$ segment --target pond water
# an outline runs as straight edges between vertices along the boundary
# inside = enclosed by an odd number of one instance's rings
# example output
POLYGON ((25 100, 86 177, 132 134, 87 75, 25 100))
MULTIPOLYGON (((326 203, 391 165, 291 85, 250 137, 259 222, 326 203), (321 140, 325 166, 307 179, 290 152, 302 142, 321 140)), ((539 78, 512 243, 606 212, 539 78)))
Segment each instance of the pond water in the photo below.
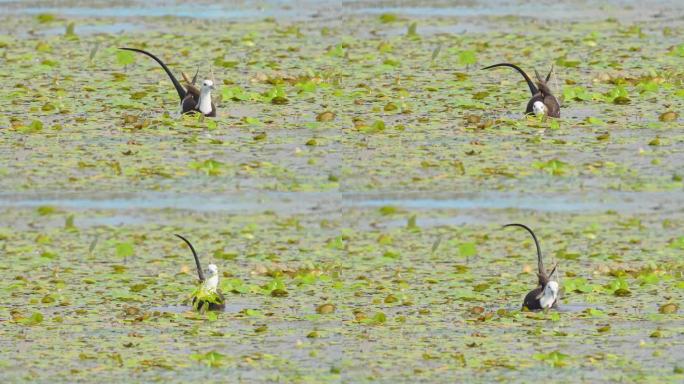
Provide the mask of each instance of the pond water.
POLYGON ((146 192, 148 193, 100 194, 96 197, 89 197, 77 194, 44 194, 35 196, 10 194, 0 194, 0 207, 29 208, 48 206, 78 210, 151 210, 168 209, 204 212, 227 212, 242 213, 258 211, 272 211, 283 214, 295 212, 302 212, 323 207, 335 209, 396 207, 411 210, 508 210, 513 209, 544 212, 571 212, 614 211, 624 213, 634 213, 654 211, 676 211, 684 207, 684 196, 678 193, 664 192, 617 192, 597 195, 591 194, 553 195, 502 193, 487 192, 455 195, 446 193, 412 192, 392 193, 349 193, 327 192, 294 193, 282 192, 251 194, 170 194, 146 192))
POLYGON ((565 20, 581 20, 605 18, 605 13, 611 13, 625 19, 642 19, 658 15, 672 17, 672 12, 680 11, 677 0, 659 0, 650 2, 648 7, 644 8, 642 2, 633 0, 621 0, 602 7, 603 16, 587 7, 579 7, 573 2, 563 2, 543 1, 543 13, 539 13, 540 1, 512 1, 506 0, 484 1, 473 0, 454 3, 447 3, 440 1, 426 1, 386 2, 382 7, 376 4, 384 2, 360 1, 285 1, 271 0, 251 2, 228 2, 224 4, 213 2, 201 2, 197 4, 185 4, 174 1, 140 1, 114 2, 108 6, 87 1, 66 1, 57 7, 53 1, 21 1, 2 0, 2 5, 12 12, 28 14, 53 13, 76 17, 156 17, 169 16, 202 19, 255 19, 267 17, 298 19, 313 17, 330 18, 343 15, 365 15, 393 13, 409 17, 481 17, 514 15, 518 17, 528 17, 565 20))
POLYGON ((683 3, 679 1, 502 1, 274 1, 186 2, 167 0, 77 1, 0 1, 0 74, 10 107, 0 115, 0 270, 0 382, 118 382, 124 376, 135 382, 211 382, 228 377, 237 382, 352 383, 403 382, 537 382, 684 382, 683 283, 684 218, 682 109, 683 3), (179 100, 160 68, 146 57, 121 55, 121 46, 143 46, 162 57, 174 73, 199 71, 218 80, 219 118, 200 120, 173 116, 179 100), (502 60, 516 61, 529 71, 555 66, 563 117, 559 122, 521 117, 528 94, 515 72, 479 70, 502 60), (500 227, 514 221, 534 227, 546 266, 558 262, 563 296, 559 311, 522 313, 519 304, 536 283, 537 253, 530 233, 500 227), (174 233, 190 239, 203 265, 217 264, 227 311, 210 315, 193 313, 184 303, 198 282, 192 251, 174 233))

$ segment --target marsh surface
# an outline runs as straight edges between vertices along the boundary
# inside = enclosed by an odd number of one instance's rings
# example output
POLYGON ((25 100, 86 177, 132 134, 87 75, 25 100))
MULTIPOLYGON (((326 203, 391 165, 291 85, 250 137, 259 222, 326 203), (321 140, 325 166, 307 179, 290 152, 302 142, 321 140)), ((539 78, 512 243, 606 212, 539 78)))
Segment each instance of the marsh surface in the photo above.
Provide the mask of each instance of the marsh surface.
POLYGON ((0 378, 4 382, 117 382, 124 375, 134 381, 191 381, 230 378, 232 382, 473 382, 554 380, 561 382, 680 382, 684 380, 683 258, 684 252, 684 133, 681 115, 684 98, 684 7, 679 1, 599 2, 593 10, 582 1, 550 2, 541 16, 532 2, 412 2, 357 1, 344 3, 275 1, 226 3, 189 7, 176 1, 115 1, 107 8, 93 1, 0 1, 0 96, 6 101, 0 119, 0 264, 0 378), (178 118, 174 89, 159 67, 146 57, 123 54, 115 47, 143 45, 166 61, 174 72, 215 74, 219 119, 178 118), (479 71, 480 67, 505 60, 519 63, 528 71, 556 66, 555 92, 562 98, 561 121, 541 121, 520 116, 529 95, 518 74, 507 70, 479 71), (527 234, 500 225, 522 221, 536 230, 549 263, 559 261, 564 298, 559 311, 527 313, 518 310, 524 296, 536 283, 534 246, 527 234), (182 233, 194 243, 204 263, 217 263, 228 302, 224 313, 196 314, 184 305, 196 280, 191 253, 173 234, 182 233))

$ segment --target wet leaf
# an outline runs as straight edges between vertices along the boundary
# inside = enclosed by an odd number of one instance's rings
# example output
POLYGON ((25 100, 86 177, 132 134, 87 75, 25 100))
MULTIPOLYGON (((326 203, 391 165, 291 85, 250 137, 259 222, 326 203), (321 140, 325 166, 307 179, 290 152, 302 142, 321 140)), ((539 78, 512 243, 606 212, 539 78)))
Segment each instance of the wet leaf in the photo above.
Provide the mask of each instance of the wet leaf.
POLYGON ((398 21, 399 19, 397 15, 392 13, 382 13, 384 14, 380 15, 379 20, 383 23, 392 23, 398 21))
POLYGON ((26 318, 22 317, 16 319, 15 321, 23 325, 30 326, 37 325, 42 323, 44 319, 42 313, 38 312, 34 312, 31 316, 26 318))
POLYGON ((631 101, 628 97, 620 96, 617 97, 613 99, 613 103, 619 105, 625 105, 630 103, 631 101))
POLYGON ((308 338, 319 338, 320 336, 319 332, 317 331, 311 331, 305 336, 308 338))
POLYGON ((472 65, 477 63, 477 59, 476 54, 474 51, 466 50, 468 51, 462 51, 458 54, 458 58, 459 64, 464 65, 472 65))
POLYGON ((117 50, 116 53, 116 60, 119 65, 123 66, 130 65, 134 63, 135 63, 135 57, 133 53, 133 52, 122 50, 117 50))
POLYGON ((224 364, 224 360, 226 360, 226 356, 220 353, 213 351, 204 354, 200 353, 191 354, 190 357, 191 359, 207 365, 208 366, 213 368, 217 368, 224 364))
POLYGON ((285 97, 280 96, 276 96, 271 99, 271 103, 277 105, 283 105, 288 104, 289 100, 285 97))
MULTIPOLYGON (((395 214, 399 212, 398 208, 394 206, 383 206, 379 208, 380 215, 381 214, 387 216, 387 215, 391 215, 395 214)), ((683 245, 684 243, 684 236, 683 239, 683 245)))
POLYGON ((288 292, 286 290, 282 289, 275 289, 271 291, 270 295, 273 297, 286 297, 288 296, 288 292))
POLYGON ((469 258, 475 256, 477 253, 477 251, 475 243, 462 243, 458 245, 458 251, 460 256, 465 258, 469 258))
POLYGON ((50 13, 41 13, 36 16, 36 18, 39 23, 43 23, 43 24, 52 22, 56 20, 57 19, 55 15, 50 13))
POLYGON ((133 244, 127 242, 125 243, 117 243, 115 247, 115 249, 117 257, 121 258, 125 258, 130 257, 134 255, 134 248, 133 244))
POLYGON ((679 115, 675 112, 669 111, 663 113, 659 116, 659 120, 663 122, 669 122, 677 120, 678 116, 679 115))
POLYGON ((593 317, 604 317, 607 315, 602 311, 594 308, 590 308, 586 310, 585 309, 585 313, 593 317))
POLYGON ((320 113, 316 116, 316 120, 319 122, 326 122, 333 121, 335 118, 335 113, 329 111, 325 111, 320 113))
POLYGON ((554 351, 546 354, 540 353, 533 354, 533 358, 537 360, 543 361, 547 363, 556 367, 562 367, 567 365, 567 361, 570 356, 557 351, 554 351))
POLYGON ((389 304, 398 302, 399 300, 397 297, 391 294, 387 296, 386 296, 384 300, 384 303, 389 304))
POLYGON ((387 319, 386 315, 382 312, 377 312, 370 318, 364 318, 359 321, 362 323, 368 325, 381 325, 386 323, 387 319))
POLYGON ((320 314, 329 314, 335 312, 336 307, 332 304, 327 303, 325 304, 320 305, 316 308, 316 312, 320 314))
POLYGON ((190 162, 189 165, 190 168, 204 173, 208 176, 216 176, 220 175, 223 171, 225 164, 221 162, 211 159, 209 159, 202 162, 196 161, 190 162))
POLYGON ((57 209, 55 207, 51 206, 41 206, 37 208, 37 211, 39 215, 44 216, 55 214, 57 211, 57 209))
POLYGON ((580 86, 572 86, 563 88, 563 100, 587 101, 591 101, 593 98, 592 94, 587 91, 584 87, 580 86))
POLYGON ((659 307, 659 312, 663 314, 672 314, 677 312, 678 310, 678 305, 673 303, 666 303, 668 304, 664 304, 659 307))
POLYGON ((534 167, 547 172, 548 173, 555 176, 561 176, 567 173, 570 167, 568 163, 555 159, 544 162, 534 162, 533 165, 534 167))

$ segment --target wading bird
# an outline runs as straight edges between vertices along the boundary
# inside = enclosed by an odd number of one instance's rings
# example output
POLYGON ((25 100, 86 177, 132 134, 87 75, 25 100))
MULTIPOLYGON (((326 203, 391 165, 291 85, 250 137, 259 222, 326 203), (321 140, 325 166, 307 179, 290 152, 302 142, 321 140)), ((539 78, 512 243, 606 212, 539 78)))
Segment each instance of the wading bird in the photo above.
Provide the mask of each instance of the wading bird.
POLYGON ((147 51, 139 49, 123 47, 119 49, 141 53, 148 56, 157 62, 163 69, 169 77, 175 88, 180 99, 181 114, 186 114, 201 113, 206 117, 216 117, 216 108, 212 101, 211 93, 215 88, 214 84, 212 80, 204 80, 199 90, 194 84, 194 78, 192 84, 188 84, 185 88, 183 87, 165 64, 159 58, 147 51))
POLYGON ((533 231, 528 227, 522 224, 514 223, 505 225, 504 228, 513 226, 522 228, 528 231, 534 240, 537 252, 538 264, 538 286, 527 294, 524 299, 523 308, 530 310, 534 310, 547 309, 552 307, 556 307, 559 297, 559 286, 558 282, 551 279, 556 269, 558 264, 555 265, 550 274, 547 274, 544 268, 539 242, 533 231))
POLYGON ((537 116, 546 116, 556 118, 560 118, 560 106, 558 101, 551 91, 547 84, 553 71, 553 66, 544 80, 535 69, 535 74, 537 81, 536 85, 524 71, 516 65, 508 63, 501 63, 482 68, 484 70, 499 67, 509 67, 514 69, 520 73, 524 78, 531 92, 532 96, 527 105, 525 113, 537 116))
POLYGON ((201 311, 208 310, 223 310, 225 307, 225 299, 222 293, 218 287, 219 282, 218 267, 214 264, 209 264, 206 272, 208 276, 206 279, 197 254, 192 244, 187 239, 177 233, 176 236, 182 240, 188 245, 194 256, 200 284, 196 291, 192 295, 192 303, 194 308, 201 311))

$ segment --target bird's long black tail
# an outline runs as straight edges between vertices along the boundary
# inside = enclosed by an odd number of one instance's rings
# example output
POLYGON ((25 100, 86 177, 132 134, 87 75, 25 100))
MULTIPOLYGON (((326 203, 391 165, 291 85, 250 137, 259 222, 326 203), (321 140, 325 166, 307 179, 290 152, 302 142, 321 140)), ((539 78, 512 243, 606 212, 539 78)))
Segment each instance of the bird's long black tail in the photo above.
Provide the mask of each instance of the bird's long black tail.
POLYGON ((497 67, 501 67, 503 66, 512 68, 519 72, 524 78, 533 96, 538 93, 538 90, 534 83, 530 78, 522 69, 517 66, 513 64, 507 63, 501 63, 493 65, 486 67, 481 69, 484 70, 489 69, 497 67))
POLYGON ((119 49, 137 52, 144 54, 150 57, 158 63, 164 70, 169 77, 177 91, 178 94, 181 101, 184 99, 187 93, 185 90, 170 70, 159 58, 152 54, 144 50, 133 48, 121 47, 119 49))
POLYGON ((543 264, 542 255, 539 243, 537 237, 531 229, 525 225, 517 223, 508 224, 503 226, 504 228, 513 226, 520 227, 528 231, 531 235, 535 243, 538 259, 538 269, 540 275, 546 275, 543 264))
POLYGON ((182 236, 178 234, 174 235, 181 239, 188 245, 192 252, 195 260, 197 269, 198 275, 200 282, 204 282, 205 280, 204 274, 197 254, 193 246, 187 239, 182 236))

